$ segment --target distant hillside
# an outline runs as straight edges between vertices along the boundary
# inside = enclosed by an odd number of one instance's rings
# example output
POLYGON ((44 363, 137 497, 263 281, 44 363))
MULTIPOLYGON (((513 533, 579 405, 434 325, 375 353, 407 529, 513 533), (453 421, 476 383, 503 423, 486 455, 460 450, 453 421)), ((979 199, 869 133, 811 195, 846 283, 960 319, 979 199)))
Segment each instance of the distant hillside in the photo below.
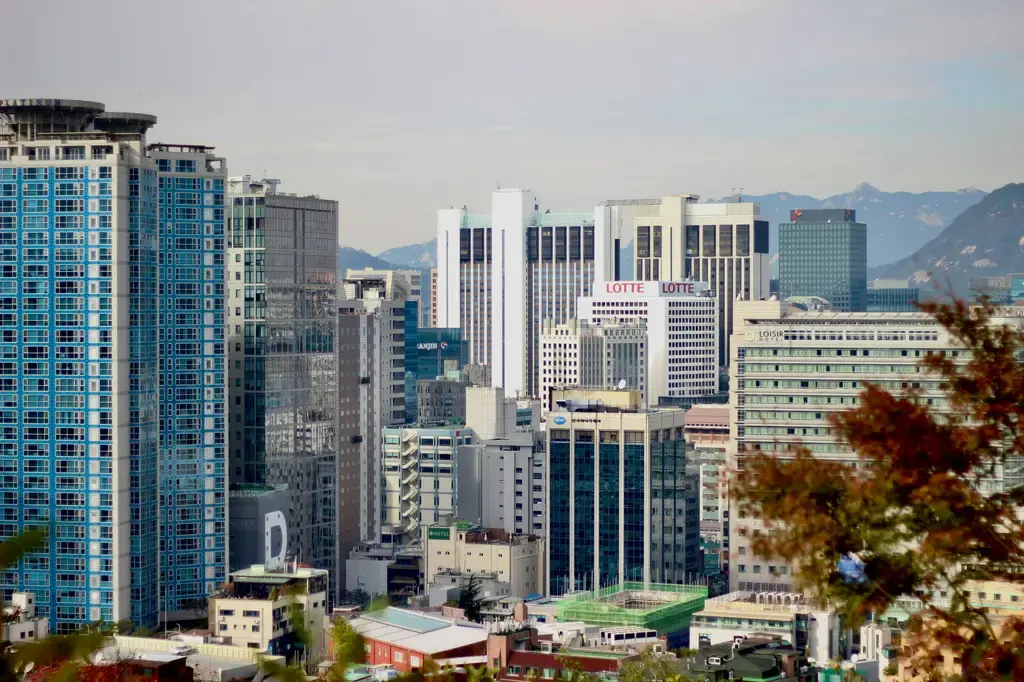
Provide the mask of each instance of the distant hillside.
POLYGON ((411 267, 428 269, 436 266, 436 256, 437 242, 436 238, 427 242, 392 248, 379 253, 377 257, 393 263, 405 265, 411 267))
POLYGON ((921 283, 931 282, 943 289, 951 285, 957 296, 966 296, 969 291, 969 279, 973 276, 991 276, 1024 271, 1024 184, 1009 184, 992 192, 957 216, 947 228, 912 254, 894 263, 869 270, 869 278, 896 278, 913 277, 921 283))
POLYGON ((743 195, 742 200, 760 203, 761 215, 770 222, 770 250, 773 255, 778 253, 778 224, 789 221, 790 210, 796 208, 852 208, 856 210, 858 220, 868 225, 868 266, 890 263, 911 254, 933 238, 957 216, 986 196, 984 191, 971 188, 950 192, 937 191, 920 193, 898 192, 884 192, 867 183, 861 183, 850 192, 819 199, 805 195, 796 195, 785 192, 765 195, 743 195))
POLYGON ((368 267, 378 269, 391 269, 395 267, 387 261, 372 255, 362 250, 349 247, 339 247, 338 256, 339 277, 343 277, 348 269, 364 269, 368 267))

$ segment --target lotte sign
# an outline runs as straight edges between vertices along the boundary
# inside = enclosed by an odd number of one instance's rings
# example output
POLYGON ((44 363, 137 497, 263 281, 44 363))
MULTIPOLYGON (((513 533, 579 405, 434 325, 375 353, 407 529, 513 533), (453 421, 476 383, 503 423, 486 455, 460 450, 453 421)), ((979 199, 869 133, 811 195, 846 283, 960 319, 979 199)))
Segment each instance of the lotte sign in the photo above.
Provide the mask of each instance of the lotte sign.
POLYGON ((605 282, 605 294, 619 294, 649 296, 682 295, 692 295, 706 289, 706 284, 698 282, 662 282, 640 281, 623 281, 619 282, 605 282))

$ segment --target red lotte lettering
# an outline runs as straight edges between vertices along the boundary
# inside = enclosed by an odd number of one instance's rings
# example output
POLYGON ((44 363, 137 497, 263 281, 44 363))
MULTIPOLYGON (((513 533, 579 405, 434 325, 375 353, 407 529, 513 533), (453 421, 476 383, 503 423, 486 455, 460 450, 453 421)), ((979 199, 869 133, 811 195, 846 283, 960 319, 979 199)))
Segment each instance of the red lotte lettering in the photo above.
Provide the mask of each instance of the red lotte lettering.
POLYGON ((663 282, 627 281, 625 282, 609 282, 605 284, 606 293, 615 294, 643 294, 647 293, 647 285, 660 285, 660 294, 691 294, 695 293, 694 283, 690 282, 663 282))

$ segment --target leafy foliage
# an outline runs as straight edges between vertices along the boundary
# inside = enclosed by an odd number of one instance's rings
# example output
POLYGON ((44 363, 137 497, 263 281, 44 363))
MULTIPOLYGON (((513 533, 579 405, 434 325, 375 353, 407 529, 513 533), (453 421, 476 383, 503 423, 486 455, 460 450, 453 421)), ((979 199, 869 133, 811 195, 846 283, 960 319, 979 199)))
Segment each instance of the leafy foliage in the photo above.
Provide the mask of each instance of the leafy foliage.
POLYGON ((859 455, 860 467, 820 460, 798 447, 790 460, 744 451, 744 469, 730 488, 741 514, 760 517, 771 532, 754 536, 751 547, 758 555, 794 561, 798 587, 840 607, 853 624, 882 613, 900 597, 915 597, 925 605, 903 638, 905 666, 913 674, 936 680, 942 676, 942 652, 950 652, 961 661, 965 680, 1024 679, 1024 621, 1018 618, 997 619, 969 599, 971 580, 1024 581, 1024 574, 1012 570, 1024 564, 1024 523, 1018 511, 1024 499, 1024 486, 993 488, 1001 473, 1024 463, 1024 372, 1019 361, 1024 349, 1024 339, 1015 329, 992 322, 994 308, 989 304, 973 307, 958 302, 923 304, 964 348, 958 355, 931 353, 920 362, 922 375, 940 376, 948 408, 916 388, 894 395, 871 384, 861 393, 858 407, 830 419, 837 435, 859 455), (854 557, 863 575, 853 580, 839 565, 854 557), (944 591, 951 595, 947 601, 934 597, 944 591))

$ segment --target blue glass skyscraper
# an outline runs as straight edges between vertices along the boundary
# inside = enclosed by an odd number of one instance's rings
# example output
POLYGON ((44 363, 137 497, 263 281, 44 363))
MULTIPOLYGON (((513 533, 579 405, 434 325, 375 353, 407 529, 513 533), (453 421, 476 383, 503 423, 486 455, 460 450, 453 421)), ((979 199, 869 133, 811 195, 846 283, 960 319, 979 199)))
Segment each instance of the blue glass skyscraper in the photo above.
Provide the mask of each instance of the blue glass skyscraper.
POLYGON ((867 226, 856 221, 856 212, 852 209, 810 209, 791 211, 791 222, 779 224, 779 297, 784 299, 796 296, 823 296, 837 311, 852 312, 866 311, 867 299, 866 254, 867 226))
POLYGON ((227 580, 226 555, 225 330, 225 196, 226 164, 207 147, 155 144, 147 149, 158 171, 160 256, 160 498, 161 610, 171 617, 188 616, 189 601, 202 600, 227 580))

